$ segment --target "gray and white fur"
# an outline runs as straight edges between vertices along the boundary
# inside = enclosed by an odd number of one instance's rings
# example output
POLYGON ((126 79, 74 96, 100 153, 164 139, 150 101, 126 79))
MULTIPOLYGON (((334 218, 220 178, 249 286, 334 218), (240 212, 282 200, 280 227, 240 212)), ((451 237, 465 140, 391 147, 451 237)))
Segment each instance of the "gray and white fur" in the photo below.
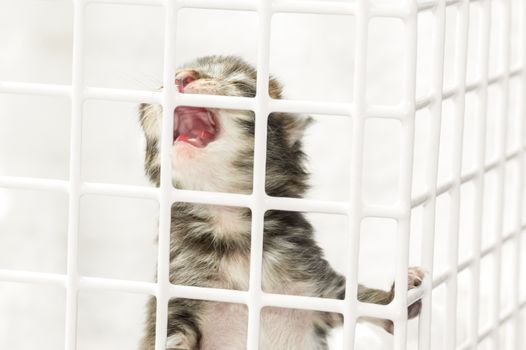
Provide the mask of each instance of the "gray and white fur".
MULTIPOLYGON (((249 270, 251 214, 249 209, 196 204, 176 203, 172 208, 171 234, 170 277, 173 284, 241 290, 248 290, 249 270)), ((203 148, 181 140, 180 132, 175 130, 171 158, 173 169, 173 185, 178 188, 221 192, 248 193, 252 192, 252 178, 254 142, 254 112, 218 109, 201 110, 199 116, 208 113, 214 128, 207 124, 213 136, 203 136, 206 140, 198 140, 193 143, 207 143, 203 148)), ((270 211, 265 214, 262 281, 262 289, 266 292, 338 299, 345 297, 345 278, 333 270, 314 239, 312 227, 301 212, 270 211)), ((246 348, 247 310, 243 305, 184 299, 172 299, 169 303, 168 328, 166 350, 240 350, 246 348)), ((302 134, 311 121, 308 117, 282 113, 274 113, 269 117, 266 171, 266 191, 269 196, 290 197, 302 197, 307 189, 308 174, 304 166, 305 155, 302 150, 302 134)), ((342 324, 342 315, 322 312, 272 308, 264 308, 262 312, 260 340, 260 350, 327 350, 327 337, 331 329, 342 324)), ((175 79, 179 92, 254 97, 256 92, 256 70, 237 56, 211 56, 200 58, 181 67, 177 72, 175 79)), ((145 171, 154 184, 159 184, 159 133, 162 111, 160 106, 143 104, 139 108, 141 122, 146 139, 145 171)), ((389 304, 394 296, 394 289, 387 291, 372 289, 359 285, 359 301, 381 304, 389 304)), ((155 299, 151 298, 148 307, 146 329, 140 350, 153 350, 155 341, 155 299)), ((424 273, 418 268, 410 268, 408 275, 408 289, 420 285, 424 273)), ((269 95, 275 99, 281 98, 281 86, 273 77, 269 84, 269 95)), ((192 114, 193 109, 174 111, 174 128, 181 128, 183 113, 192 114)), ((369 319, 392 334, 394 326, 390 320, 369 319)), ((410 318, 417 316, 420 310, 420 301, 409 307, 408 314, 410 318)))

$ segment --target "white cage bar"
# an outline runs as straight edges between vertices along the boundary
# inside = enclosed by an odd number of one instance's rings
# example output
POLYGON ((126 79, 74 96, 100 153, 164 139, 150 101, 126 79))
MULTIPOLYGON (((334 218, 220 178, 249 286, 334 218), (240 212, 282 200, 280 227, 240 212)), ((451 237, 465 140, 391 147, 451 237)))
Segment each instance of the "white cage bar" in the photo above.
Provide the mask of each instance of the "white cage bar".
POLYGON ((394 349, 405 350, 407 342, 407 306, 423 297, 423 306, 419 326, 419 349, 431 349, 431 310, 433 289, 445 283, 447 287, 445 341, 443 349, 473 349, 490 336, 493 350, 499 347, 499 328, 507 321, 513 321, 512 349, 524 349, 520 341, 520 313, 526 306, 526 300, 520 300, 519 283, 526 272, 520 270, 522 241, 526 223, 523 216, 524 198, 520 196, 515 208, 517 219, 511 232, 502 232, 506 164, 514 160, 518 165, 518 192, 524 194, 526 164, 526 2, 521 2, 521 8, 511 7, 519 3, 508 0, 409 0, 378 3, 368 0, 342 2, 275 0, 244 1, 239 0, 74 0, 73 75, 71 85, 57 85, 0 81, 0 93, 69 97, 71 101, 71 148, 69 181, 0 176, 0 187, 57 191, 69 194, 69 210, 67 271, 65 275, 0 269, 0 281, 59 285, 67 290, 65 350, 76 350, 78 294, 80 290, 108 290, 154 295, 157 299, 156 350, 165 348, 168 299, 176 297, 246 304, 249 310, 247 349, 258 349, 260 312, 265 306, 314 310, 341 313, 344 317, 343 349, 354 349, 356 320, 364 316, 390 319, 395 323, 394 349), (356 17, 356 47, 354 67, 354 97, 352 103, 331 103, 307 101, 273 100, 268 96, 271 17, 277 13, 298 13, 348 15, 356 17), (269 114, 275 111, 340 115, 352 118, 352 154, 349 202, 269 197, 265 192, 266 127, 269 114), (264 212, 271 209, 339 214, 350 218, 346 295, 344 300, 269 294, 261 290, 261 276, 264 212), (175 37, 177 12, 184 8, 253 11, 259 15, 257 95, 251 98, 177 94, 172 83, 177 52, 175 37), (169 156, 172 134, 172 111, 179 105, 253 110, 256 116, 253 194, 247 195, 188 191, 172 188, 169 156), (252 210, 252 236, 249 291, 245 292, 174 285, 169 282, 170 205, 177 201, 246 207, 252 210), (164 7, 165 16, 164 89, 160 92, 113 89, 85 86, 83 76, 85 6, 95 3, 164 7), (84 102, 92 99, 163 104, 164 112, 161 151, 161 184, 159 188, 84 182, 81 178, 81 125, 84 102), (154 199, 160 203, 160 212, 157 283, 139 282, 80 276, 78 269, 78 223, 80 197, 83 193, 154 199), (362 220, 369 217, 396 219, 398 225, 395 299, 387 306, 361 303, 356 298, 360 227, 362 220), (363 160, 364 126, 367 118, 384 118, 397 120, 401 123, 400 196, 395 206, 364 205, 361 195, 363 160), (365 100, 368 32, 370 20, 379 17, 402 19, 404 25, 405 77, 402 102, 395 106, 371 105, 365 100), (483 250, 480 234, 475 234, 472 245, 476 254, 460 262, 458 246, 461 185, 472 182, 476 188, 474 232, 481 233, 485 175, 494 169, 498 177, 497 241, 483 250), (499 281, 502 245, 513 241, 515 252, 516 278, 511 311, 502 313, 499 307, 499 285, 493 301, 493 318, 489 329, 479 329, 480 262, 483 257, 494 255, 496 265, 494 281, 499 281), (511 78, 521 79, 522 99, 520 114, 520 146, 509 153, 506 149, 507 126, 505 117, 500 121, 498 139, 498 159, 486 161, 486 122, 489 86, 499 86, 501 96, 500 115, 508 116, 510 83, 511 78), (418 16, 423 10, 433 14, 433 58, 431 90, 424 96, 416 96, 417 28, 418 16), (424 209, 422 251, 422 263, 429 273, 422 287, 408 293, 406 289, 411 211, 419 206, 424 209), (412 195, 414 138, 416 112, 428 109, 433 120, 428 142, 426 191, 412 195), (447 270, 432 281, 436 199, 447 194, 451 199, 447 270), (454 105, 454 137, 452 179, 443 183, 437 182, 442 103, 450 98, 454 105), (480 125, 477 138, 477 168, 468 172, 462 173, 462 148, 466 99, 467 92, 476 94, 480 125), (456 345, 457 279, 461 271, 469 271, 472 292, 468 326, 470 335, 464 344, 456 345), (458 13, 454 87, 443 88, 446 9, 455 7, 458 13), (466 81, 468 36, 470 10, 476 6, 481 14, 478 43, 480 62, 477 81, 466 81), (495 25, 503 26, 506 43, 499 55, 502 69, 499 74, 489 77, 490 28, 495 25), (510 18, 512 11, 521 11, 521 60, 518 66, 510 66, 511 32, 510 18), (503 7, 505 23, 491 23, 491 1, 503 7))

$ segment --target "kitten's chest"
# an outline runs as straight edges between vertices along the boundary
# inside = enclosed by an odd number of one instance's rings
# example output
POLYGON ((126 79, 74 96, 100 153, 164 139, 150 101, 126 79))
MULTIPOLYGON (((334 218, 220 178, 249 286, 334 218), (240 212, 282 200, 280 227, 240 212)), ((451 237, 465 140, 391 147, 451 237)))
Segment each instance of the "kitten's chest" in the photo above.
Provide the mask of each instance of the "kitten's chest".
MULTIPOLYGON (((261 287, 263 291, 269 293, 305 296, 312 296, 311 289, 308 283, 300 281, 294 280, 288 273, 290 266, 286 266, 285 262, 276 261, 275 255, 270 252, 263 252, 261 272, 261 287)), ((249 289, 250 267, 250 256, 248 254, 222 258, 218 266, 218 272, 217 281, 218 285, 213 287, 247 291, 249 289)))
MULTIPOLYGON (((320 342, 314 331, 314 325, 318 316, 317 312, 288 309, 270 308, 264 308, 261 313, 260 350, 311 350, 322 349, 320 342)), ((248 311, 246 305, 231 303, 205 302, 201 319, 202 338, 199 350, 246 350, 248 311)), ((250 266, 250 252, 236 252, 230 254, 226 254, 217 259, 215 274, 209 287, 245 291, 249 290, 250 266)), ((300 281, 295 281, 288 274, 289 268, 271 252, 265 251, 262 256, 261 279, 261 287, 264 292, 271 293, 302 295, 309 295, 308 285, 300 281)))
POLYGON ((249 288, 250 264, 250 258, 244 254, 238 254, 222 258, 218 265, 217 287, 245 291, 249 288))

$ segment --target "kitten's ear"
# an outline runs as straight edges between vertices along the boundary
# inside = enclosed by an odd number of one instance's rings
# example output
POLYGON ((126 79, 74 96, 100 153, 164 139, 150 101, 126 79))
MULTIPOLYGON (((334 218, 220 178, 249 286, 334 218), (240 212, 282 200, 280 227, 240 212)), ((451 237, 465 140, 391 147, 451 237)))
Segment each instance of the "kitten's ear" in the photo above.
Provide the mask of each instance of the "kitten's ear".
POLYGON ((138 108, 138 112, 141 123, 145 119, 148 112, 151 107, 152 106, 146 103, 141 103, 138 108))
POLYGON ((284 128, 288 145, 292 146, 301 140, 307 127, 311 125, 315 120, 310 116, 300 115, 284 114, 283 123, 284 128))
POLYGON ((280 83, 279 83, 277 79, 271 76, 269 82, 269 96, 274 99, 281 99, 282 91, 282 87, 280 83))

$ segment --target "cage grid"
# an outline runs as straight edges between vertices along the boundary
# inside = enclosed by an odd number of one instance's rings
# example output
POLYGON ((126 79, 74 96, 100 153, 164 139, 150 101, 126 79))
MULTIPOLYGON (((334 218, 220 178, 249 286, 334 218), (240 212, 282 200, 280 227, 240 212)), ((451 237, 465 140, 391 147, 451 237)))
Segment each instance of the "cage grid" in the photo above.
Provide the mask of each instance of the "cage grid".
POLYGON ((434 288, 446 284, 446 319, 444 349, 475 349, 483 340, 490 338, 493 350, 499 347, 499 331, 504 322, 513 321, 512 349, 522 349, 520 334, 520 313, 526 306, 526 300, 520 300, 519 283, 525 272, 520 270, 523 233, 526 227, 523 216, 524 199, 522 194, 515 204, 516 220, 513 231, 503 233, 503 220, 506 165, 513 160, 518 164, 518 193, 524 193, 526 170, 526 117, 519 118, 520 146, 507 152, 506 141, 509 131, 505 116, 498 121, 497 159, 487 161, 485 153, 489 86, 500 88, 500 115, 508 116, 510 79, 521 79, 522 97, 519 115, 526 116, 526 3, 515 9, 511 0, 408 0, 385 3, 373 3, 368 0, 344 2, 270 0, 73 0, 74 9, 72 85, 43 84, 0 81, 0 93, 68 97, 71 101, 71 125, 69 181, 24 177, 0 176, 0 187, 24 189, 58 191, 69 194, 67 274, 41 273, 26 271, 0 270, 0 281, 52 284, 66 288, 66 350, 76 349, 78 292, 87 289, 127 292, 154 295, 157 301, 156 350, 165 349, 168 299, 175 297, 245 304, 249 310, 247 344, 249 350, 258 349, 261 308, 266 306, 335 312, 344 315, 343 349, 354 349, 355 324, 360 317, 386 318, 394 322, 394 349, 405 349, 407 341, 407 307, 420 298, 424 301, 419 324, 419 349, 431 349, 431 296, 434 288), (294 100, 273 100, 268 96, 270 28, 273 14, 286 12, 295 13, 350 15, 356 18, 356 49, 354 65, 354 94, 352 103, 334 103, 294 100), (352 120, 350 198, 349 202, 271 197, 265 193, 265 168, 267 120, 271 112, 311 113, 349 116, 352 120), (268 210, 303 211, 347 215, 350 221, 346 292, 344 300, 339 300, 264 293, 261 288, 261 277, 264 213, 268 210), (255 98, 178 94, 173 83, 176 42, 172 39, 176 30, 177 12, 184 8, 253 11, 258 13, 257 93, 255 98), (248 195, 181 190, 172 188, 170 156, 172 133, 172 112, 178 105, 251 110, 256 116, 253 193, 248 195), (243 207, 252 210, 252 234, 249 291, 240 291, 173 285, 169 281, 170 212, 172 203, 177 201, 243 207), (148 91, 102 88, 85 86, 83 68, 84 46, 84 23, 86 6, 97 3, 165 7, 163 91, 148 91), (88 100, 104 100, 157 103, 163 106, 161 157, 161 183, 159 188, 86 182, 81 179, 81 126, 84 103, 88 100), (78 234, 80 197, 88 193, 157 200, 160 206, 157 283, 153 283, 81 276, 78 269, 78 234), (358 261, 360 226, 363 219, 371 217, 394 219, 397 223, 395 298, 390 305, 367 304, 357 301, 358 261), (369 104, 366 99, 366 76, 369 21, 379 17, 401 19, 405 29, 403 44, 406 50, 402 102, 392 106, 369 104), (401 126, 401 157, 399 167, 399 197, 396 205, 371 205, 363 202, 361 195, 365 122, 370 118, 397 119, 401 126), (475 253, 470 257, 459 262, 458 241, 462 184, 472 183, 475 187, 474 233, 482 232, 482 224, 485 175, 492 171, 497 173, 497 240, 486 248, 482 247, 481 234, 474 234, 471 244, 475 253), (492 323, 480 330, 478 310, 481 258, 493 255, 496 263, 493 280, 499 282, 503 243, 512 242, 515 249, 515 275, 512 308, 502 313, 499 306, 499 284, 492 301, 492 323), (423 97, 416 95, 417 37, 418 14, 424 11, 433 13, 433 57, 430 92, 423 97), (427 140, 426 191, 412 195, 414 138, 416 112, 427 109, 431 116, 431 131, 427 140), (407 292, 407 280, 411 211, 419 207, 423 208, 421 257, 423 266, 428 272, 422 287, 407 292), (449 194, 451 199, 447 270, 432 278, 437 197, 449 194), (439 153, 442 106, 447 99, 454 103, 454 130, 451 179, 438 184, 439 153), (477 131, 476 168, 462 173, 462 152, 467 93, 475 93, 480 124, 477 131), (446 9, 456 7, 459 15, 456 30, 454 87, 443 88, 446 9), (467 342, 456 345, 458 273, 469 270, 471 289, 467 342), (480 12, 478 55, 478 80, 467 82, 469 13, 474 4, 480 12), (506 43, 499 57, 500 73, 489 76, 490 28, 495 25, 502 26, 506 43), (521 59, 518 66, 511 66, 511 29, 510 18, 512 11, 521 11, 521 59), (491 23, 491 1, 498 3, 504 14, 504 23, 491 23))

